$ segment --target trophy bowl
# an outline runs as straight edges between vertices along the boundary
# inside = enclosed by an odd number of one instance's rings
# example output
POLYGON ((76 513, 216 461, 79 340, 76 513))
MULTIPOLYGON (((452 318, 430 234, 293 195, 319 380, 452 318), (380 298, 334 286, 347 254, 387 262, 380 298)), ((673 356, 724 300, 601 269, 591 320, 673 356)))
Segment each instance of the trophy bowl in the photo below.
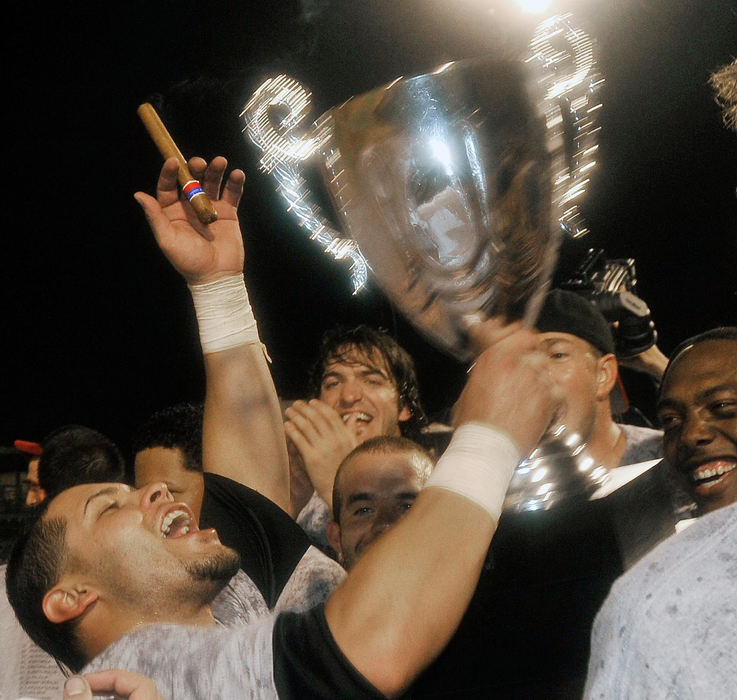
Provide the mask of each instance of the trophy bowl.
POLYGON ((524 64, 486 59, 453 62, 429 74, 397 81, 352 99, 326 113, 317 123, 323 178, 344 231, 355 241, 383 291, 432 342, 464 361, 470 358, 466 337, 467 322, 491 316, 533 321, 557 251, 559 226, 555 224, 551 202, 550 157, 544 116, 537 111, 536 86, 524 64))

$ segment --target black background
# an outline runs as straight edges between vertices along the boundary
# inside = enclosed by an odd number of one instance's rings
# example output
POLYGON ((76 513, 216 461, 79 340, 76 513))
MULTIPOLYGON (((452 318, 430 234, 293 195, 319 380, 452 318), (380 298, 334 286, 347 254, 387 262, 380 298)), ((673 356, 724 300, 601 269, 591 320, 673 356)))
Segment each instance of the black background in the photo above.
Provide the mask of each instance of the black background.
MULTIPOLYGON (((185 155, 225 155, 249 177, 240 215, 246 232, 246 270, 250 295, 271 355, 277 388, 284 397, 298 396, 318 338, 331 324, 367 322, 389 328, 416 357, 427 406, 434 413, 451 404, 462 382, 464 367, 432 348, 409 327, 374 286, 352 297, 347 269, 331 261, 287 216, 269 178, 259 172, 255 150, 240 135, 239 111, 264 77, 287 71, 313 91, 313 117, 352 96, 396 78, 429 70, 444 62, 504 49, 523 50, 537 20, 516 13, 511 2, 474 0, 305 0, 301 3, 149 2, 52 5, 44 11, 27 2, 5 11, 5 166, 2 297, 4 339, 0 445, 17 438, 36 439, 62 423, 80 422, 102 430, 126 447, 131 429, 155 408, 204 395, 199 348, 186 286, 159 253, 131 193, 153 189, 161 160, 135 115, 139 102, 154 100, 185 155)), ((603 247, 609 257, 635 257, 641 295, 648 301, 666 353, 684 337, 716 325, 737 322, 737 136, 724 128, 707 82, 710 72, 737 56, 737 4, 728 0, 578 0, 549 10, 571 9, 599 43, 600 69, 604 76, 600 162, 583 208, 592 232, 583 243, 567 249, 565 259, 576 260, 587 247, 603 247)))

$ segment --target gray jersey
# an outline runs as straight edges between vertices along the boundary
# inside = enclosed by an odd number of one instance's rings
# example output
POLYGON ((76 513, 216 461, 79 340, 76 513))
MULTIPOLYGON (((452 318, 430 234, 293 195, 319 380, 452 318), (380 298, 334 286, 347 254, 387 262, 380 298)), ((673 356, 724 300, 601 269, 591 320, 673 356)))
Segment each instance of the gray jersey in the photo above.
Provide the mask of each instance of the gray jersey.
POLYGON ((685 531, 664 541, 626 574, 616 581, 594 624, 585 697, 591 699, 653 700, 669 698, 688 699, 737 698, 736 670, 737 666, 737 503, 701 518, 685 531))
POLYGON ((275 615, 259 619, 255 624, 207 628, 172 625, 151 625, 125 635, 107 648, 85 667, 84 672, 117 668, 138 672, 153 679, 164 697, 180 700, 190 700, 245 698, 277 698, 277 693, 273 675, 272 637, 275 615))

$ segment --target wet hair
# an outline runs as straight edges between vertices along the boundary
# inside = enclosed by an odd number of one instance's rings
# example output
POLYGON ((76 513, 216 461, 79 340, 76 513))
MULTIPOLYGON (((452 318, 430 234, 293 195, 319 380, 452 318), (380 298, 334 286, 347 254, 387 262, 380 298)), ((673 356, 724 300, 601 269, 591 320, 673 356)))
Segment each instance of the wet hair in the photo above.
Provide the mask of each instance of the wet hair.
POLYGON ((35 643, 59 662, 76 673, 88 662, 76 636, 77 619, 61 623, 52 623, 43 612, 43 598, 73 564, 65 541, 67 524, 64 518, 50 518, 45 516, 52 498, 47 498, 44 502, 34 507, 13 548, 8 562, 6 574, 6 586, 8 598, 23 629, 35 643))
POLYGON ((350 329, 339 326, 329 330, 322 337, 317 359, 310 373, 310 389, 314 397, 319 396, 326 367, 331 362, 354 361, 354 353, 370 358, 377 352, 384 361, 398 392, 400 407, 408 407, 410 414, 409 419, 399 424, 402 435, 411 439, 417 438, 428 421, 420 400, 419 388, 414 361, 408 353, 386 331, 362 325, 350 329))
POLYGON ((38 467, 38 478, 40 487, 44 489, 49 499, 70 487, 87 483, 120 482, 125 481, 125 462, 121 453, 113 441, 98 431, 81 425, 66 425, 57 429, 44 438, 42 445, 43 450, 38 467))
POLYGON ((132 450, 134 455, 146 449, 157 447, 173 449, 179 448, 184 456, 184 466, 188 471, 203 472, 202 453, 202 440, 204 408, 202 404, 188 403, 182 403, 159 410, 147 419, 137 430, 132 440, 132 450))
POLYGON ((369 439, 355 447, 342 461, 336 473, 333 488, 333 520, 340 525, 340 513, 342 505, 342 493, 339 487, 340 474, 346 465, 357 456, 364 454, 384 454, 402 452, 417 453, 421 458, 426 458, 427 468, 423 476, 423 485, 429 476, 434 462, 433 457, 424 447, 410 439, 400 436, 383 435, 369 439))
POLYGON ((674 349, 670 355, 668 364, 664 372, 661 382, 661 392, 670 369, 682 354, 688 349, 693 346, 707 341, 720 340, 732 340, 737 341, 737 326, 725 326, 711 329, 683 341, 674 349))

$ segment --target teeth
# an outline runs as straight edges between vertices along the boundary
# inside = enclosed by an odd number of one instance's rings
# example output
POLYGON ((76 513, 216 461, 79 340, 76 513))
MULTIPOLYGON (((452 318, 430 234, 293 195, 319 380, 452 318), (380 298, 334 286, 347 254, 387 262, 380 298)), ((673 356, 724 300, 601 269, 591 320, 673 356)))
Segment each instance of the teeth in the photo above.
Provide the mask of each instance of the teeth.
MULTIPOLYGON (((166 515, 161 525, 161 533, 162 537, 167 537, 170 533, 172 523, 178 518, 182 516, 188 519, 189 517, 185 511, 179 510, 174 510, 166 515)), ((183 535, 189 533, 189 525, 185 525, 182 530, 183 535)))
POLYGON ((695 470, 692 477, 694 481, 699 481, 704 480, 725 474, 737 468, 737 463, 731 463, 727 464, 720 464, 713 468, 704 468, 695 470))
POLYGON ((372 418, 368 414, 361 412, 353 412, 347 413, 342 415, 342 419, 345 423, 352 417, 356 417, 357 420, 365 422, 369 422, 372 418))

